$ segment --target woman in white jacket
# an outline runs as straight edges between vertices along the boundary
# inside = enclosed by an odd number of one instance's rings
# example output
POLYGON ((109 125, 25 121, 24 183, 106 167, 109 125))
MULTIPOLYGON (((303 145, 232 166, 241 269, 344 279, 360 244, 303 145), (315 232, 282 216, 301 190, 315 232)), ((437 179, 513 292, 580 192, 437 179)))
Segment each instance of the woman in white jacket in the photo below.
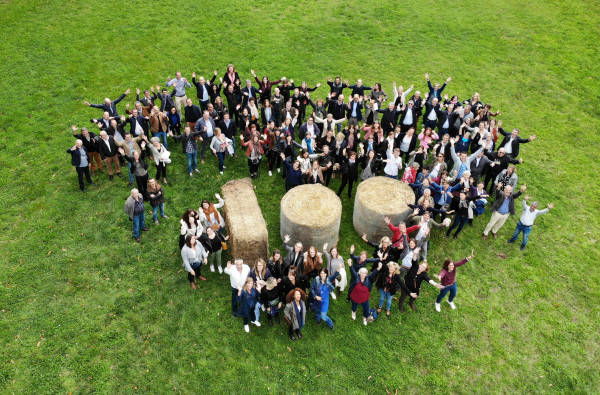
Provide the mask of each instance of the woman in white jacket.
POLYGON ((185 240, 185 244, 181 250, 181 254, 183 262, 182 266, 184 267, 187 273, 190 286, 194 289, 196 289, 195 278, 205 281, 207 279, 201 275, 201 269, 202 265, 206 264, 208 255, 202 244, 197 241, 195 236, 187 235, 185 240))
POLYGON ((170 152, 161 144, 158 137, 152 137, 150 140, 151 144, 149 145, 156 167, 157 171, 155 179, 159 180, 162 174, 163 184, 167 184, 167 178, 166 180, 167 170, 167 164, 171 162, 170 156, 170 152))

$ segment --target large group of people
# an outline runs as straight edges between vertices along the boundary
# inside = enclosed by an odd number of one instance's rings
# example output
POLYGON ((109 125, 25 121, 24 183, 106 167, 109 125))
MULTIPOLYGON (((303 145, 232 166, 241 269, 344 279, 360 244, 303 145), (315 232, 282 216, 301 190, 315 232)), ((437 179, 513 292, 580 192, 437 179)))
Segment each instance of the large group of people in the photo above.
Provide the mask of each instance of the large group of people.
MULTIPOLYGON (((483 102, 477 92, 465 101, 446 93, 451 77, 442 84, 431 82, 427 73, 424 95, 412 85, 406 90, 394 82, 389 96, 379 82, 368 86, 360 79, 353 84, 339 77, 327 79, 328 92, 316 98, 320 82, 311 87, 306 82, 296 85, 293 79, 260 77, 251 69, 252 79, 242 80, 236 68, 230 64, 221 78, 215 69, 210 80, 193 72, 191 84, 180 72, 166 79, 164 89, 158 85, 138 93, 132 109, 127 103, 124 117, 118 114, 117 105, 132 92, 128 89, 115 100, 106 98, 102 104, 84 104, 102 111, 101 117, 90 119, 92 130, 71 126, 76 145, 69 149, 82 192, 105 167, 110 183, 127 167, 129 188, 134 186, 124 208, 133 224, 133 238, 140 243, 140 231, 148 231, 145 220, 145 202, 151 202, 154 223, 159 225, 159 216, 166 219, 163 185, 167 185, 167 168, 172 160, 167 138, 179 141, 186 158, 181 165, 192 178, 196 174, 205 163, 207 147, 217 159, 219 174, 223 174, 227 157, 234 161, 240 151, 245 154, 251 178, 259 177, 261 167, 268 169, 268 176, 281 175, 288 190, 302 184, 321 184, 328 188, 333 177, 341 180, 337 193, 351 198, 355 184, 380 174, 407 184, 414 190, 414 198, 405 202, 414 210, 405 223, 394 224, 384 217, 391 234, 374 243, 363 237, 375 250, 370 258, 365 250, 355 257, 353 245, 346 263, 335 246, 311 246, 305 251, 301 243, 292 244, 286 235, 283 250, 274 250, 270 259, 244 263, 239 257, 223 267, 221 256, 229 238, 222 215, 217 211, 225 202, 217 195, 218 204, 203 200, 198 210, 188 209, 182 214, 179 248, 191 288, 197 289, 196 280, 207 280, 201 273, 203 266, 230 276, 232 315, 243 318, 246 333, 250 323, 260 327, 260 311, 265 312, 270 325, 279 324, 282 310, 292 340, 301 339, 309 310, 313 312, 317 323, 323 322, 332 330, 335 324, 328 314, 329 306, 348 287, 347 301, 351 303, 352 320, 360 304, 365 325, 384 310, 389 318, 392 300, 399 292, 399 309, 403 312, 407 298, 413 311, 424 280, 441 291, 434 305, 439 313, 442 299, 449 293, 448 304, 455 310, 456 269, 473 258, 473 253, 460 261, 445 260, 436 281, 431 280, 427 259, 431 234, 438 228, 446 228, 445 236, 456 238, 489 208, 491 215, 481 238, 486 241, 490 231, 495 239, 508 217, 515 214, 516 201, 527 189, 525 182, 520 185, 516 169, 524 160, 519 156, 521 145, 535 140, 535 135, 524 138, 517 127, 507 132, 492 105, 483 102), (377 309, 371 309, 369 302, 374 285, 381 295, 377 309), (151 178, 148 164, 155 164, 156 176, 151 178)), ((522 231, 521 251, 525 249, 534 220, 554 207, 552 203, 543 211, 526 195, 522 201, 523 212, 509 243, 514 243, 522 231)))

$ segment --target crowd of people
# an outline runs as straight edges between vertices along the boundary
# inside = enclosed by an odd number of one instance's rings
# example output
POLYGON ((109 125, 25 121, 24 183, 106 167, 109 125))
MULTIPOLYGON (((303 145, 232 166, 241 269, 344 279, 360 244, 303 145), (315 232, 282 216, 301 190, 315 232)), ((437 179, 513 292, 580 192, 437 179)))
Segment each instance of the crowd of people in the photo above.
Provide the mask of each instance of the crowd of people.
MULTIPOLYGON (((363 239, 375 249, 371 258, 365 250, 355 257, 353 245, 346 263, 335 246, 324 246, 321 252, 314 245, 304 251, 301 243, 290 245, 289 236, 284 239, 285 258, 280 250, 274 250, 270 259, 251 262, 253 270, 239 258, 222 266, 221 253, 228 246, 224 220, 218 209, 225 204, 217 194, 217 204, 204 200, 198 210, 188 208, 181 218, 180 246, 182 261, 191 287, 197 289, 196 279, 206 280, 201 271, 203 266, 230 275, 233 317, 242 316, 246 332, 250 323, 260 326, 260 311, 266 312, 269 324, 278 323, 281 310, 292 340, 301 338, 308 308, 314 312, 316 321, 333 329, 333 321, 328 315, 329 303, 348 287, 347 300, 352 304, 352 320, 361 304, 364 325, 384 310, 390 317, 392 297, 400 292, 399 307, 403 312, 407 297, 413 310, 423 280, 441 290, 434 306, 438 312, 447 293, 450 307, 455 309, 456 269, 473 258, 473 253, 460 261, 445 260, 436 284, 428 275, 427 254, 433 229, 446 228, 445 236, 456 238, 489 208, 491 215, 481 238, 485 241, 491 232, 495 239, 508 217, 516 213, 515 202, 526 190, 526 183, 519 184, 516 167, 524 161, 519 155, 521 145, 535 140, 535 134, 523 139, 518 128, 506 132, 491 104, 484 103, 477 92, 465 101, 445 93, 451 78, 442 83, 432 83, 427 73, 424 95, 412 85, 406 90, 394 82, 389 96, 379 82, 366 86, 360 78, 353 84, 338 77, 327 79, 328 94, 315 98, 320 82, 313 87, 284 77, 273 81, 250 70, 257 86, 250 79, 242 80, 231 63, 221 78, 215 69, 210 80, 192 73, 191 83, 179 72, 165 80, 165 85, 138 92, 132 109, 127 103, 124 117, 119 115, 116 105, 131 93, 129 89, 115 100, 106 98, 102 104, 84 104, 102 110, 101 118, 90 118, 91 128, 71 126, 76 145, 69 149, 82 192, 105 167, 111 183, 115 174, 122 179, 121 168, 128 167, 128 187, 135 186, 125 204, 125 210, 133 224, 133 238, 140 243, 140 231, 148 231, 145 220, 145 202, 150 201, 155 225, 165 216, 163 185, 167 185, 167 166, 172 162, 167 138, 180 142, 190 178, 199 173, 198 152, 201 165, 205 163, 207 147, 217 159, 219 174, 225 172, 225 160, 245 153, 250 177, 256 178, 265 166, 269 176, 280 173, 288 190, 304 183, 329 185, 333 177, 342 179, 336 195, 351 198, 355 183, 381 174, 407 184, 415 191, 414 199, 406 202, 414 211, 405 223, 393 224, 385 217, 391 235, 373 243, 363 235, 363 239), (374 284, 381 295, 377 309, 370 309, 369 298, 374 284), (157 172, 153 179, 148 175, 149 163, 154 163, 157 172), (187 97, 194 85, 196 98, 187 97)), ((509 243, 514 243, 523 231, 521 250, 525 250, 534 220, 554 206, 551 202, 543 211, 526 195, 522 201, 523 212, 509 243)))

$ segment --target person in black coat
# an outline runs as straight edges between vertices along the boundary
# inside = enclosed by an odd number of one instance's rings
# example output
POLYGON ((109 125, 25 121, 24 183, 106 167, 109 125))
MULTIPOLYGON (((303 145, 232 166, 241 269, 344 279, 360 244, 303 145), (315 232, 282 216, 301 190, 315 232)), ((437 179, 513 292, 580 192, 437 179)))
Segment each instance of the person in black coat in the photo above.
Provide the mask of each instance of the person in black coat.
POLYGON ((354 182, 358 180, 358 165, 357 156, 355 152, 351 151, 348 159, 344 159, 340 167, 340 171, 342 175, 342 183, 337 193, 338 196, 340 196, 347 184, 348 186, 348 198, 351 199, 352 197, 352 190, 354 182))
POLYGON ((116 108, 116 104, 117 104, 124 99, 126 95, 130 93, 130 89, 127 89, 127 91, 116 99, 117 100, 112 101, 108 98, 105 98, 103 104, 91 104, 85 100, 84 104, 91 107, 96 108, 102 109, 104 111, 108 112, 111 117, 117 117, 118 113, 116 108))
POLYGON ((234 153, 236 152, 235 147, 236 134, 237 130, 237 126, 234 120, 229 118, 231 117, 228 112, 223 113, 223 119, 219 123, 219 127, 223 134, 232 141, 234 153))
POLYGON ((398 119, 400 112, 394 108, 394 102, 390 102, 387 109, 378 109, 377 112, 383 114, 383 116, 380 124, 386 135, 391 131, 395 131, 394 130, 397 124, 398 119))
POLYGON ((120 166, 118 158, 118 148, 116 145, 113 137, 108 135, 107 131, 100 131, 100 138, 98 141, 98 150, 102 160, 106 165, 108 172, 110 181, 114 180, 113 179, 113 165, 118 177, 122 179, 122 175, 120 171, 120 166))
POLYGON ((411 298, 417 297, 417 294, 409 290, 409 289, 401 278, 399 265, 395 261, 391 261, 383 264, 379 272, 376 282, 376 286, 380 293, 380 300, 377 313, 381 312, 384 302, 386 302, 386 316, 389 317, 391 313, 391 304, 393 296, 400 290, 405 293, 410 294, 411 298))
POLYGON ((145 117, 137 112, 139 111, 134 108, 131 115, 127 118, 126 118, 124 122, 125 124, 130 123, 130 134, 135 137, 139 136, 141 133, 138 132, 140 127, 144 134, 148 134, 148 125, 147 121, 150 117, 145 117))
POLYGON ((71 164, 75 167, 78 177, 79 186, 82 192, 86 192, 83 180, 84 175, 89 185, 95 185, 92 181, 89 170, 89 157, 87 149, 83 146, 83 142, 78 139, 75 145, 71 148, 66 151, 67 153, 71 154, 71 164))
POLYGON ((213 76, 209 83, 207 82, 204 77, 200 76, 197 82, 196 79, 196 74, 194 71, 192 74, 192 83, 196 88, 197 92, 197 96, 202 111, 206 110, 211 97, 211 89, 212 91, 211 84, 215 81, 217 74, 217 70, 214 70, 213 76))
POLYGON ((519 154, 519 148, 520 144, 524 144, 533 141, 536 137, 536 135, 532 135, 527 139, 520 138, 518 135, 520 129, 514 128, 511 133, 505 132, 502 127, 502 121, 499 121, 498 124, 499 128, 498 129, 499 133, 503 135, 504 137, 503 141, 497 146, 500 148, 504 148, 507 154, 516 159, 519 154))
MULTIPOLYGON (((444 287, 432 280, 428 274, 429 266, 426 261, 418 265, 419 254, 414 254, 411 267, 407 272, 403 280, 409 291, 416 294, 418 296, 420 292, 420 288, 423 281, 427 282, 441 290, 444 287)), ((402 314, 404 311, 404 306, 406 298, 409 296, 409 292, 407 292, 402 288, 401 296, 399 302, 399 309, 402 314)), ((415 299, 412 294, 410 297, 409 305, 413 311, 416 311, 416 306, 414 305, 415 299)))

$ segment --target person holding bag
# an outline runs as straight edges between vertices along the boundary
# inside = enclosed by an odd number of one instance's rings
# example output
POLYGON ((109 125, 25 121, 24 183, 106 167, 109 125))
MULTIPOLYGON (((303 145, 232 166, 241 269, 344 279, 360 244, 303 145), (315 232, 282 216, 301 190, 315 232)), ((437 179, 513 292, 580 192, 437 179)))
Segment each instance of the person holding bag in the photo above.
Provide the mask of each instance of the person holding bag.
POLYGON ((215 231, 212 227, 207 227, 206 232, 201 236, 200 241, 208 253, 208 261, 209 267, 211 272, 215 272, 215 265, 221 275, 223 272, 221 256, 222 256, 223 245, 224 241, 229 239, 229 236, 223 237, 220 233, 215 231))
POLYGON ((295 288, 288 293, 286 297, 286 306, 284 310, 284 319, 288 327, 288 334, 292 341, 297 340, 295 338, 302 339, 301 329, 304 327, 306 315, 306 306, 304 301, 306 298, 306 293, 301 288, 295 288))
POLYGON ((181 251, 181 254, 183 262, 183 266, 187 272, 188 278, 191 288, 196 289, 195 278, 205 281, 207 279, 201 275, 201 269, 202 265, 207 263, 207 253, 201 243, 197 242, 196 237, 192 235, 186 235, 185 244, 181 251))

